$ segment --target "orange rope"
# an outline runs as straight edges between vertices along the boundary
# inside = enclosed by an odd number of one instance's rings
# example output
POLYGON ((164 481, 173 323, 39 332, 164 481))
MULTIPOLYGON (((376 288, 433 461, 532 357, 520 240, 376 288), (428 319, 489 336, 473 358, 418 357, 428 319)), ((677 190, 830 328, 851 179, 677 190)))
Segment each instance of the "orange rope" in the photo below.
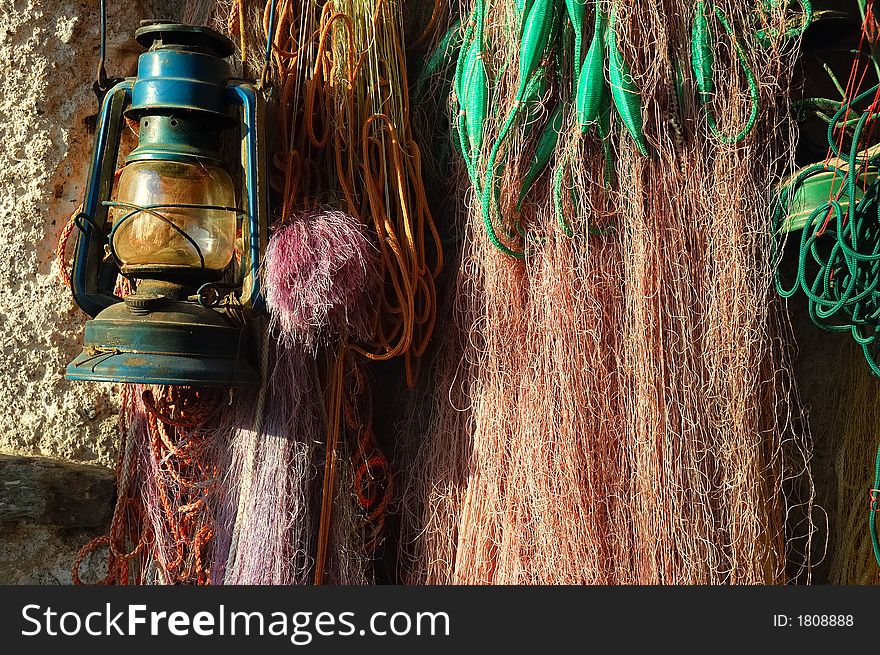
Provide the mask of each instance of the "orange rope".
POLYGON ((370 525, 371 536, 366 543, 367 552, 373 553, 384 535, 385 519, 394 494, 394 482, 390 464, 375 440, 372 424, 372 400, 369 388, 360 365, 355 364, 348 377, 349 385, 344 408, 345 421, 348 429, 358 435, 357 446, 354 457, 354 487, 360 507, 364 510, 367 521, 370 525))
POLYGON ((59 237, 55 252, 56 266, 63 283, 68 289, 71 289, 71 277, 66 264, 66 251, 69 240, 75 226, 75 218, 82 210, 82 204, 71 216, 70 216, 59 237))
MULTIPOLYGON (((278 36, 273 44, 281 77, 280 102, 282 141, 287 146, 271 160, 281 179, 272 183, 283 195, 280 223, 300 208, 314 203, 314 186, 328 172, 323 161, 328 156, 346 211, 374 227, 383 261, 382 269, 387 288, 375 319, 375 334, 370 343, 352 345, 352 350, 375 361, 404 356, 407 383, 413 387, 416 377, 415 361, 426 351, 436 319, 435 281, 442 266, 442 244, 427 202, 422 176, 420 151, 410 135, 406 61, 399 33, 392 32, 390 58, 370 63, 370 75, 381 75, 371 83, 364 65, 368 52, 358 51, 354 43, 355 17, 338 10, 338 5, 329 0, 322 6, 313 31, 299 35, 299 49, 286 45, 297 41, 294 28, 297 17, 290 3, 281 4, 278 34, 288 41, 281 48, 278 36), (315 54, 308 67, 296 57, 307 51, 315 54), (368 108, 371 102, 384 110, 379 114, 368 108)), ((377 2, 371 21, 374 32, 391 29, 394 22, 385 2, 377 2)), ((442 14, 442 3, 436 2, 431 21, 424 33, 431 33, 442 14)), ((311 31, 305 15, 297 24, 311 31)))
MULTIPOLYGON (((86 544, 75 559, 72 573, 75 583, 81 583, 79 571, 84 560, 90 553, 104 546, 108 547, 108 575, 103 584, 125 584, 128 580, 129 562, 139 559, 141 571, 145 561, 153 561, 163 570, 167 582, 209 584, 211 579, 210 564, 206 556, 214 533, 210 523, 207 500, 215 491, 219 475, 215 467, 207 465, 201 454, 204 440, 196 429, 215 416, 221 396, 219 391, 163 386, 143 390, 141 398, 146 414, 148 445, 157 470, 148 482, 132 458, 128 470, 124 470, 124 454, 129 436, 124 410, 120 424, 122 439, 117 467, 117 480, 126 479, 130 481, 124 495, 118 497, 108 534, 86 544), (154 526, 147 520, 141 492, 143 484, 153 484, 161 507, 162 528, 171 536, 173 551, 171 555, 158 548, 154 526)), ((124 385, 122 392, 123 406, 131 406, 131 387, 124 385)))
MULTIPOLYGON (((63 284, 69 289, 71 289, 71 274, 67 266, 67 258, 66 253, 68 244, 74 228, 76 226, 75 219, 78 214, 82 212, 83 208, 82 202, 77 210, 71 214, 60 235, 55 251, 55 259, 57 268, 63 284)), ((118 180, 124 167, 119 167, 114 174, 114 183, 118 180)), ((135 127, 132 126, 130 119, 126 119, 129 128, 136 133, 135 127)))
MULTIPOLYGON (((375 230, 385 285, 374 322, 375 332, 369 343, 342 344, 328 380, 328 426, 315 576, 315 584, 321 584, 326 574, 336 476, 346 394, 343 389, 347 353, 352 350, 373 361, 404 357, 407 384, 415 386, 418 359, 426 350, 436 319, 435 281, 442 266, 442 245, 428 205, 422 177, 421 154, 411 135, 405 56, 397 17, 383 0, 375 2, 375 11, 365 17, 347 13, 344 3, 330 0, 318 6, 284 0, 279 4, 272 50, 277 77, 281 148, 272 157, 272 187, 282 195, 280 214, 273 223, 277 226, 301 209, 320 206, 328 190, 335 187, 347 212, 375 230), (364 26, 371 31, 370 51, 357 49, 356 34, 363 38, 364 26), (389 49, 384 53, 378 43, 388 43, 389 49)), ((378 536, 394 489, 388 464, 377 448, 368 420, 361 419, 357 427, 347 426, 358 435, 355 479, 359 502, 378 536)), ((443 2, 435 0, 431 20, 423 34, 426 39, 435 30, 443 14, 443 2)), ((263 12, 264 32, 268 24, 268 1, 263 12)))
POLYGON ((247 51, 244 0, 238 0, 232 5, 227 26, 230 33, 239 35, 239 46, 241 62, 245 64, 247 60, 247 51))
MULTIPOLYGON (((80 571, 83 561, 94 552, 105 545, 108 549, 107 560, 107 576, 94 584, 127 584, 129 579, 129 562, 142 555, 145 551, 150 538, 150 531, 144 521, 144 511, 140 495, 133 482, 136 472, 135 460, 130 460, 125 470, 125 455, 128 445, 127 427, 123 414, 120 421, 121 442, 117 458, 116 473, 117 482, 124 478, 129 479, 129 486, 118 494, 108 534, 95 538, 82 547, 74 560, 72 567, 72 580, 74 584, 84 584, 80 576, 80 571), (128 549, 129 535, 139 535, 130 551, 128 549)), ((124 384, 120 393, 123 406, 130 400, 130 387, 124 384)))
POLYGON ((362 170, 368 202, 367 213, 371 215, 378 238, 386 279, 391 285, 392 297, 384 296, 381 309, 383 318, 377 325, 376 348, 352 347, 355 351, 372 360, 385 360, 404 355, 406 379, 410 388, 416 384, 413 360, 423 354, 429 342, 436 318, 435 280, 442 266, 442 247, 437 229, 428 206, 421 178, 421 161, 419 149, 412 139, 406 143, 410 153, 405 153, 400 143, 396 129, 390 118, 383 114, 374 114, 365 121, 361 132, 362 154, 362 170), (428 268, 425 238, 426 228, 432 239, 436 260, 432 267, 428 268), (386 193, 384 172, 390 165, 396 194, 386 193), (406 191, 414 188, 414 204, 406 191), (378 130, 371 129, 374 122, 379 124, 378 130), (386 205, 386 198, 394 200, 390 206, 386 205))
POLYGON ((330 413, 328 421, 328 435, 326 443, 324 475, 323 479, 321 513, 318 534, 315 575, 315 585, 321 585, 325 576, 332 521, 332 510, 335 487, 335 477, 338 458, 338 448, 341 431, 341 415, 346 349, 346 344, 342 343, 335 363, 329 385, 329 397, 330 413))
MULTIPOLYGON (((73 585, 81 585, 86 584, 81 580, 80 571, 83 562, 88 555, 102 546, 108 546, 110 540, 109 536, 105 535, 96 538, 87 543, 78 553, 73 562, 71 571, 72 581, 73 585)), ((105 578, 94 583, 98 585, 125 584, 127 581, 127 565, 123 569, 120 562, 112 560, 111 554, 111 563, 108 567, 108 572, 105 578)))

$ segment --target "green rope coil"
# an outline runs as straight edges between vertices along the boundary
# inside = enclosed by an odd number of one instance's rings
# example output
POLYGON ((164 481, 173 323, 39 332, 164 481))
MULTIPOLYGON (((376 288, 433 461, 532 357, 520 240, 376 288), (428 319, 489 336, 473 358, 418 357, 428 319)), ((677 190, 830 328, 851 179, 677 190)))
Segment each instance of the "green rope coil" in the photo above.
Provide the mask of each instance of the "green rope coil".
MULTIPOLYGON (((789 288, 783 284, 777 267, 775 278, 777 293, 786 298, 800 292, 807 298, 809 316, 816 325, 828 331, 847 332, 861 348, 872 373, 880 376, 877 352, 880 347, 880 199, 880 177, 877 170, 880 157, 870 156, 859 149, 860 139, 867 123, 877 117, 869 110, 861 113, 855 127, 851 143, 841 165, 817 164, 806 168, 781 190, 775 203, 774 224, 778 251, 785 233, 792 228, 791 212, 810 212, 801 230, 796 280, 789 288), (827 185, 827 199, 819 201, 815 207, 804 209, 796 205, 808 196, 805 185, 818 183, 827 185)), ((828 138, 830 149, 839 156, 841 149, 835 144, 834 127, 853 104, 874 95, 879 87, 875 86, 840 108, 829 125, 828 138)))
POLYGON ((542 58, 550 45, 553 34, 554 13, 555 9, 553 0, 534 0, 524 20, 519 56, 519 81, 513 107, 507 117, 489 154, 482 191, 481 206, 484 223, 491 242, 505 254, 518 258, 524 257, 524 252, 515 250, 500 241, 494 229, 493 214, 497 209, 497 201, 496 182, 498 174, 497 159, 511 129, 525 106, 526 96, 531 78, 537 71, 542 58))
MULTIPOLYGON (((521 258, 526 254, 510 245, 527 236, 523 224, 514 222, 513 228, 499 235, 497 224, 501 212, 499 179, 505 167, 506 145, 513 129, 534 130, 544 109, 543 103, 549 87, 549 79, 563 79, 569 65, 577 86, 572 92, 573 98, 554 107, 538 137, 533 156, 522 183, 516 205, 518 212, 536 180, 548 165, 558 148, 565 107, 573 103, 582 132, 595 125, 606 161, 605 175, 609 187, 613 179, 611 140, 613 106, 642 154, 647 154, 647 145, 642 131, 641 100, 630 71, 617 49, 616 37, 608 34, 600 2, 595 2, 595 28, 588 53, 583 58, 583 29, 587 0, 517 0, 516 7, 520 17, 519 77, 513 104, 502 122, 495 141, 486 149, 483 139, 485 124, 496 117, 501 107, 492 97, 493 83, 484 64, 485 0, 476 0, 465 29, 458 28, 458 36, 443 37, 437 49, 445 52, 459 43, 453 85, 458 104, 458 114, 453 124, 457 146, 463 158, 477 198, 488 238, 497 249, 509 256, 521 258), (605 79, 605 59, 612 88, 610 92, 605 79)), ((570 168, 571 151, 560 153, 560 171, 570 168)), ((429 76, 442 65, 433 56, 425 67, 429 76)), ((501 72, 491 71, 499 79, 509 62, 504 62, 501 72)), ((566 227, 563 215, 560 225, 566 227)), ((561 212, 561 202, 555 205, 561 212)))

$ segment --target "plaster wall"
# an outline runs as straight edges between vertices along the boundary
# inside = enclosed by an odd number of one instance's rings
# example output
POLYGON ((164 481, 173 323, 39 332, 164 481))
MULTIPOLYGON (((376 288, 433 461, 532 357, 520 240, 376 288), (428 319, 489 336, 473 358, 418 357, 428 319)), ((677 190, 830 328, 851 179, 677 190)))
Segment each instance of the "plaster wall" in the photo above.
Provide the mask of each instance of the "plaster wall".
MULTIPOLYGON (((84 314, 75 306, 56 269, 54 251, 63 227, 82 200, 92 139, 87 120, 98 111, 92 87, 98 61, 99 27, 98 0, 4 0, 0 5, 0 226, 2 230, 3 264, 0 268, 0 452, 61 458, 75 461, 111 465, 116 455, 116 392, 113 386, 63 380, 64 367, 80 351, 84 314)), ((183 0, 108 0, 108 72, 112 77, 132 74, 140 48, 132 38, 141 18, 181 18, 183 0)), ((71 238, 67 253, 71 256, 75 239, 71 238)))

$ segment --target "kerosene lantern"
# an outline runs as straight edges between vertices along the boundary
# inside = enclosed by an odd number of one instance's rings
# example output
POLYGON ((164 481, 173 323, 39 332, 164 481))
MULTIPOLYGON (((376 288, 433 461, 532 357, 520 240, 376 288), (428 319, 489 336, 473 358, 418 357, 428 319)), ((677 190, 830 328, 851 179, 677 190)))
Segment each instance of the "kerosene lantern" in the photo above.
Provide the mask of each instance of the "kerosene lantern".
POLYGON ((101 107, 83 210, 75 219, 79 231, 72 277, 74 299, 92 319, 85 324, 84 350, 67 368, 66 377, 79 380, 203 386, 254 386, 260 377, 250 362, 249 321, 262 307, 258 274, 267 239, 267 208, 264 119, 265 107, 261 93, 251 84, 233 78, 226 58, 234 53, 232 41, 210 28, 171 23, 154 23, 136 30, 136 40, 148 50, 139 56, 137 76, 120 82, 107 92, 101 107), (125 119, 138 124, 138 143, 117 172, 121 134, 126 128, 125 119), (113 294, 119 273, 131 281, 135 291, 123 299, 113 294))

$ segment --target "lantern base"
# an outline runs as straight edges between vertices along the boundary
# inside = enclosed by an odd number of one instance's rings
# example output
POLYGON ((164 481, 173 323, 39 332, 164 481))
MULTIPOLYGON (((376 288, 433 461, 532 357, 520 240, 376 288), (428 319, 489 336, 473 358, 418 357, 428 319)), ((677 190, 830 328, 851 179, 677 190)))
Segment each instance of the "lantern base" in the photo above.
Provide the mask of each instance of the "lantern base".
POLYGON ((244 328, 234 325, 217 311, 188 302, 166 300, 146 308, 121 302, 114 304, 86 323, 83 352, 67 367, 65 377, 72 380, 196 386, 247 387, 260 386, 260 376, 247 360, 247 336, 244 328))

